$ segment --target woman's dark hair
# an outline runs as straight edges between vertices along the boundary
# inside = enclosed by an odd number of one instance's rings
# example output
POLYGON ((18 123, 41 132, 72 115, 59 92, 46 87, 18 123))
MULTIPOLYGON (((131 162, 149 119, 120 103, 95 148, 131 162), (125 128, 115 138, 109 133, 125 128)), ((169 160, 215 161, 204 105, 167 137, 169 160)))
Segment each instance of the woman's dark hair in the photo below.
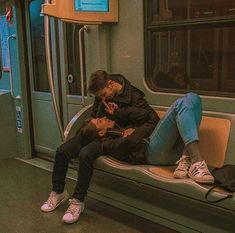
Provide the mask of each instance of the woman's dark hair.
POLYGON ((84 146, 90 143, 95 140, 95 139, 99 137, 97 128, 96 127, 92 122, 91 124, 91 119, 93 118, 90 118, 88 119, 84 122, 80 128, 77 133, 80 135, 82 144, 84 146))
POLYGON ((97 71, 91 74, 88 87, 88 92, 94 94, 96 93, 107 86, 107 84, 110 79, 110 77, 108 73, 102 70, 97 70, 97 71))

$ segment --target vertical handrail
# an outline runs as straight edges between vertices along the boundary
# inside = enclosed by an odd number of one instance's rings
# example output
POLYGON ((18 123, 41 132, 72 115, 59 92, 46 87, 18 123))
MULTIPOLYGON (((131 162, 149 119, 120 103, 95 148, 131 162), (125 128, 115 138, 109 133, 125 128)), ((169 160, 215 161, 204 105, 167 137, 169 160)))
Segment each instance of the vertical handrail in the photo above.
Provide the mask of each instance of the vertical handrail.
POLYGON ((12 69, 11 57, 10 44, 10 40, 12 39, 16 39, 16 35, 14 34, 12 35, 10 35, 7 39, 8 48, 9 64, 10 65, 9 70, 10 87, 11 95, 14 99, 18 99, 18 100, 22 98, 19 95, 17 96, 14 95, 14 88, 13 90, 14 86, 13 84, 12 69))
POLYGON ((80 68, 81 84, 81 91, 82 101, 82 105, 85 105, 85 84, 84 86, 85 81, 84 66, 84 56, 83 52, 84 48, 84 44, 82 38, 82 33, 88 31, 88 27, 86 25, 84 26, 83 27, 79 29, 79 52, 80 68))
MULTIPOLYGON (((65 139, 62 124, 59 112, 58 106, 56 100, 54 82, 53 83, 52 72, 51 57, 50 50, 51 52, 50 43, 50 37, 49 20, 49 16, 45 15, 44 16, 44 21, 45 39, 46 57, 47 67, 48 73, 48 77, 49 85, 51 93, 52 98, 52 102, 56 116, 57 123, 59 128, 61 138, 64 143, 65 139)), ((46 0, 45 2, 47 3, 50 2, 46 0)))

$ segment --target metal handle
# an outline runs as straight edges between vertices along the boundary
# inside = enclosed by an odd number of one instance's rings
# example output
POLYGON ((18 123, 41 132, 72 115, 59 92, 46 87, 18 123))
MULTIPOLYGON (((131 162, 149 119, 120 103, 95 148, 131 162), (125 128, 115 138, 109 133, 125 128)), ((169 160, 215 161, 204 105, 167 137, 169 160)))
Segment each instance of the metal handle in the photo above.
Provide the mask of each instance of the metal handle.
POLYGON ((9 62, 10 66, 9 71, 10 87, 11 94, 14 99, 16 99, 20 100, 21 98, 21 96, 17 95, 19 96, 15 96, 14 93, 13 87, 14 89, 12 74, 11 70, 12 68, 11 60, 10 47, 10 40, 12 39, 16 39, 16 35, 14 34, 12 35, 11 35, 7 38, 8 50, 9 58, 9 62))
MULTIPOLYGON (((58 106, 56 101, 55 90, 54 84, 52 76, 52 68, 50 50, 51 52, 50 45, 50 39, 49 32, 50 34, 49 25, 49 18, 46 14, 44 17, 44 21, 45 39, 46 57, 47 67, 48 73, 48 77, 49 85, 51 93, 52 98, 52 102, 56 116, 57 123, 59 128, 61 138, 64 143, 64 139, 65 141, 64 134, 61 119, 59 112, 58 106)), ((47 0, 46 2, 48 2, 47 0)))
POLYGON ((81 91, 82 101, 82 105, 85 105, 85 88, 84 84, 85 82, 84 65, 84 56, 83 51, 84 47, 84 43, 82 43, 82 34, 83 32, 87 32, 88 30, 88 28, 85 24, 83 27, 79 29, 79 51, 80 67, 81 84, 81 91))

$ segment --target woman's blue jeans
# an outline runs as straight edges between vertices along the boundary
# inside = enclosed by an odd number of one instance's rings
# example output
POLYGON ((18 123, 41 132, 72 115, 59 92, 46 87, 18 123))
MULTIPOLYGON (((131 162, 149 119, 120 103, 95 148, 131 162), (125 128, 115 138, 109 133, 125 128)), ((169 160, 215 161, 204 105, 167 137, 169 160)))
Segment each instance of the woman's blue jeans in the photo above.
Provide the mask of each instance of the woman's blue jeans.
POLYGON ((149 164, 158 165, 173 165, 181 156, 183 152, 185 145, 195 141, 199 141, 198 135, 198 131, 200 124, 202 116, 202 110, 201 101, 200 97, 196 94, 192 93, 188 93, 183 97, 178 99, 173 103, 164 116, 160 121, 150 137, 150 143, 146 152, 147 160, 149 164))

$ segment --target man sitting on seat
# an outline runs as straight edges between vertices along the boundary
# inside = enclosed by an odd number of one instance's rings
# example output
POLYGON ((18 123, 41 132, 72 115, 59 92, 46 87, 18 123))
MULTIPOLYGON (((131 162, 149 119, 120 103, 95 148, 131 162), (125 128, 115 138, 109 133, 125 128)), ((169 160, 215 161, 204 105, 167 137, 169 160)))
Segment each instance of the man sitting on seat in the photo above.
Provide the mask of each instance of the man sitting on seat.
MULTIPOLYGON (((90 120, 86 127, 81 133, 84 138, 86 139, 88 130, 93 132, 94 137, 99 138, 100 142, 98 153, 112 156, 120 160, 134 164, 170 165, 173 165, 179 159, 177 168, 174 172, 174 178, 184 178, 189 177, 193 180, 199 183, 214 183, 214 178, 209 171, 206 163, 202 158, 199 149, 198 143, 199 139, 198 135, 198 131, 202 116, 201 101, 200 97, 193 93, 189 93, 175 101, 157 125, 153 132, 149 128, 149 122, 147 121, 135 129, 130 128, 125 130, 121 130, 116 126, 116 122, 105 117, 101 118, 94 118, 90 120), (119 132, 120 137, 116 138, 115 130, 119 132)), ((137 109, 132 109, 132 114, 137 116, 144 115, 143 110, 137 109)))

